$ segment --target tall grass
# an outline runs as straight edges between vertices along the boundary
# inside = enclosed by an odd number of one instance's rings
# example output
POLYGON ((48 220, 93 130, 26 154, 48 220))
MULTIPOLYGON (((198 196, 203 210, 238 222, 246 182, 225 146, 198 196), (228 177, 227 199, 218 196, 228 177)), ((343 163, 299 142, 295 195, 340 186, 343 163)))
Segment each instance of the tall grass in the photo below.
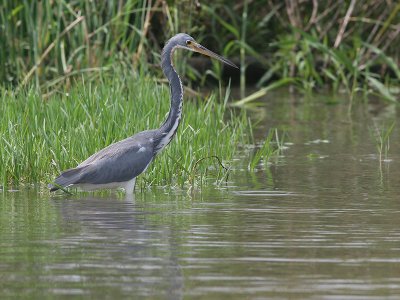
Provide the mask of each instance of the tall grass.
MULTIPOLYGON (((364 95, 376 94, 390 101, 398 101, 400 80, 400 58, 398 48, 400 41, 400 3, 396 1, 375 0, 357 1, 313 1, 283 1, 277 0, 257 1, 239 0, 234 3, 230 0, 222 0, 208 3, 200 1, 122 0, 99 1, 79 0, 47 0, 39 1, 17 0, 3 0, 0 5, 0 85, 21 88, 33 84, 48 96, 55 92, 69 87, 74 80, 84 74, 86 80, 96 79, 104 70, 112 71, 115 64, 137 65, 147 63, 150 73, 159 74, 158 69, 151 67, 159 62, 159 54, 165 40, 180 31, 188 32, 210 48, 231 58, 240 64, 241 99, 245 99, 245 84, 252 75, 250 64, 262 65, 267 70, 257 83, 261 94, 285 83, 307 93, 322 89, 330 89, 335 92, 345 91, 351 95, 361 91, 364 95)), ((189 68, 189 78, 203 76, 198 71, 189 68)), ((203 72, 219 77, 221 73, 217 66, 213 72, 203 72)), ((186 68, 188 64, 182 63, 181 68, 186 68)))
POLYGON ((373 137, 379 157, 380 162, 389 160, 388 156, 390 147, 390 137, 395 126, 396 122, 394 120, 390 125, 386 125, 384 124, 380 126, 380 129, 376 123, 375 126, 372 131, 372 129, 370 129, 371 133, 372 138, 373 137))
MULTIPOLYGON (((344 45, 334 48, 330 47, 326 40, 321 42, 315 34, 309 34, 303 31, 297 30, 301 37, 299 41, 289 39, 284 43, 279 43, 273 45, 282 49, 290 45, 290 47, 297 45, 298 49, 295 56, 296 70, 293 79, 297 79, 297 86, 307 91, 312 91, 318 88, 330 87, 335 92, 342 89, 352 97, 356 93, 362 91, 377 94, 389 101, 396 101, 396 97, 391 91, 391 87, 400 83, 400 70, 398 65, 394 62, 392 58, 377 48, 371 45, 361 41, 355 41, 354 47, 348 47, 344 45), (382 77, 375 66, 381 66, 386 65, 386 72, 390 72, 392 76, 382 77), (367 59, 363 54, 368 50, 374 55, 372 59, 367 59)), ((275 62, 290 71, 290 60, 286 58, 291 56, 289 51, 281 53, 278 52, 277 56, 282 56, 275 62)))
POLYGON ((131 63, 146 52, 139 50, 144 42, 142 35, 146 17, 150 9, 143 0, 117 1, 119 0, 101 1, 75 0, 69 1, 60 0, 50 1, 4 0, 0 6, 0 21, 1 26, 0 35, 0 81, 7 85, 20 86, 32 82, 39 88, 46 82, 45 90, 54 89, 53 84, 68 84, 71 76, 83 73, 98 75, 98 69, 117 61, 131 58, 131 63))
MULTIPOLYGON (((247 100, 239 103, 246 103, 258 98, 269 90, 286 84, 305 92, 312 92, 324 89, 350 94, 350 100, 355 93, 361 92, 365 95, 375 94, 386 100, 398 102, 400 81, 399 71, 400 59, 398 48, 400 41, 400 30, 398 25, 400 20, 400 3, 381 0, 353 1, 311 1, 282 1, 274 0, 249 2, 242 0, 232 5, 232 1, 220 1, 207 7, 207 14, 203 15, 201 21, 211 26, 211 34, 214 48, 219 47, 231 56, 239 54, 242 70, 241 83, 246 67, 249 71, 249 61, 264 66, 267 71, 258 81, 259 92, 242 99, 247 100), (246 52, 246 59, 242 58, 246 52)), ((247 76, 252 76, 248 71, 247 76)))
MULTIPOLYGON (((169 90, 166 85, 160 85, 143 73, 124 72, 116 70, 114 76, 103 76, 99 78, 100 84, 86 83, 76 83, 72 89, 59 94, 55 94, 45 101, 32 86, 16 94, 11 91, 3 89, 0 95, 0 136, 2 147, 0 147, 0 182, 3 186, 36 183, 48 183, 63 170, 73 167, 96 151, 114 142, 125 138, 139 131, 159 127, 169 110, 169 90)), ((249 143, 249 123, 244 113, 235 114, 226 110, 227 98, 218 100, 214 94, 209 97, 195 101, 187 100, 184 104, 183 120, 176 137, 151 165, 145 175, 141 176, 138 182, 139 186, 156 185, 183 185, 189 182, 196 184, 196 178, 202 178, 207 174, 218 179, 225 175, 214 163, 205 161, 198 163, 204 157, 217 156, 225 163, 230 161, 238 150, 239 145, 249 143)))

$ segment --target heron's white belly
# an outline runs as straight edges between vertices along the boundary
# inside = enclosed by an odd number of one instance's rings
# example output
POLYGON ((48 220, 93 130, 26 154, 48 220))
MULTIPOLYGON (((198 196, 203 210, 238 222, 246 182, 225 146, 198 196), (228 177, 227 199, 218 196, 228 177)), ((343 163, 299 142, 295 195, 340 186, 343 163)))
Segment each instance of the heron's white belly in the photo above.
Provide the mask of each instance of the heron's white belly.
POLYGON ((88 183, 80 184, 75 184, 74 186, 79 188, 85 191, 92 191, 102 189, 114 189, 121 188, 125 189, 126 193, 133 193, 136 178, 131 179, 131 180, 123 182, 114 182, 102 184, 92 184, 88 183))

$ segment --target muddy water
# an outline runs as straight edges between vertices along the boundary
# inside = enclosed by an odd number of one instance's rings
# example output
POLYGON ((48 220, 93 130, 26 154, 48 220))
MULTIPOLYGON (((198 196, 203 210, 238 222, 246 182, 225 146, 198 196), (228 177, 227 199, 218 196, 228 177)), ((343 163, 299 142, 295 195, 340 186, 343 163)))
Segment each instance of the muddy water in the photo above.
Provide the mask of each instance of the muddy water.
POLYGON ((374 133, 376 129, 387 128, 399 115, 399 110, 392 106, 360 105, 349 115, 347 106, 337 97, 309 99, 276 94, 264 99, 265 105, 253 111, 250 116, 259 124, 255 134, 260 138, 266 136, 268 127, 276 127, 286 134, 282 142, 287 149, 269 164, 251 173, 246 170, 247 157, 240 158, 229 182, 221 187, 211 187, 189 194, 185 192, 167 192, 156 188, 136 195, 136 199, 125 199, 119 195, 74 197, 59 196, 52 198, 34 191, 8 191, 0 194, 0 283, 2 298, 35 299, 53 298, 110 299, 340 299, 400 299, 400 132, 396 126, 391 135, 389 153, 380 157, 374 133))

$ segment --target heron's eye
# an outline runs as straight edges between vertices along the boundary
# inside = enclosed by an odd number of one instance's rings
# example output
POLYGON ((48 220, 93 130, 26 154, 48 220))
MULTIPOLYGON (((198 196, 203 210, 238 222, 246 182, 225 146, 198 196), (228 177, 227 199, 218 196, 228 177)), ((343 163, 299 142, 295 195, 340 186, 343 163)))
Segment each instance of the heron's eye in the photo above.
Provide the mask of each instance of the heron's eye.
POLYGON ((189 46, 193 43, 192 42, 191 40, 187 40, 186 43, 187 46, 189 46))

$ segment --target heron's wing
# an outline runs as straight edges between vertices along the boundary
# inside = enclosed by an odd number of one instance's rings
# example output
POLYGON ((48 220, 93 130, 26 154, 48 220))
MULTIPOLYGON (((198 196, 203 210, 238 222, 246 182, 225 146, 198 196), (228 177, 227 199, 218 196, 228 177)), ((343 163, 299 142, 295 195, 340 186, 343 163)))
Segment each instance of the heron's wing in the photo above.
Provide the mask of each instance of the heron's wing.
POLYGON ((89 166, 82 166, 84 167, 79 167, 67 170, 63 172, 60 176, 56 178, 54 182, 56 184, 49 184, 50 191, 53 191, 58 190, 58 186, 67 187, 72 184, 76 183, 80 178, 82 172, 89 166))
POLYGON ((81 173, 79 179, 76 184, 82 183, 99 184, 103 184, 115 182, 124 182, 130 180, 143 172, 147 167, 153 158, 154 154, 153 144, 144 139, 132 137, 106 147, 92 156, 77 167, 80 168, 84 168, 81 173))

